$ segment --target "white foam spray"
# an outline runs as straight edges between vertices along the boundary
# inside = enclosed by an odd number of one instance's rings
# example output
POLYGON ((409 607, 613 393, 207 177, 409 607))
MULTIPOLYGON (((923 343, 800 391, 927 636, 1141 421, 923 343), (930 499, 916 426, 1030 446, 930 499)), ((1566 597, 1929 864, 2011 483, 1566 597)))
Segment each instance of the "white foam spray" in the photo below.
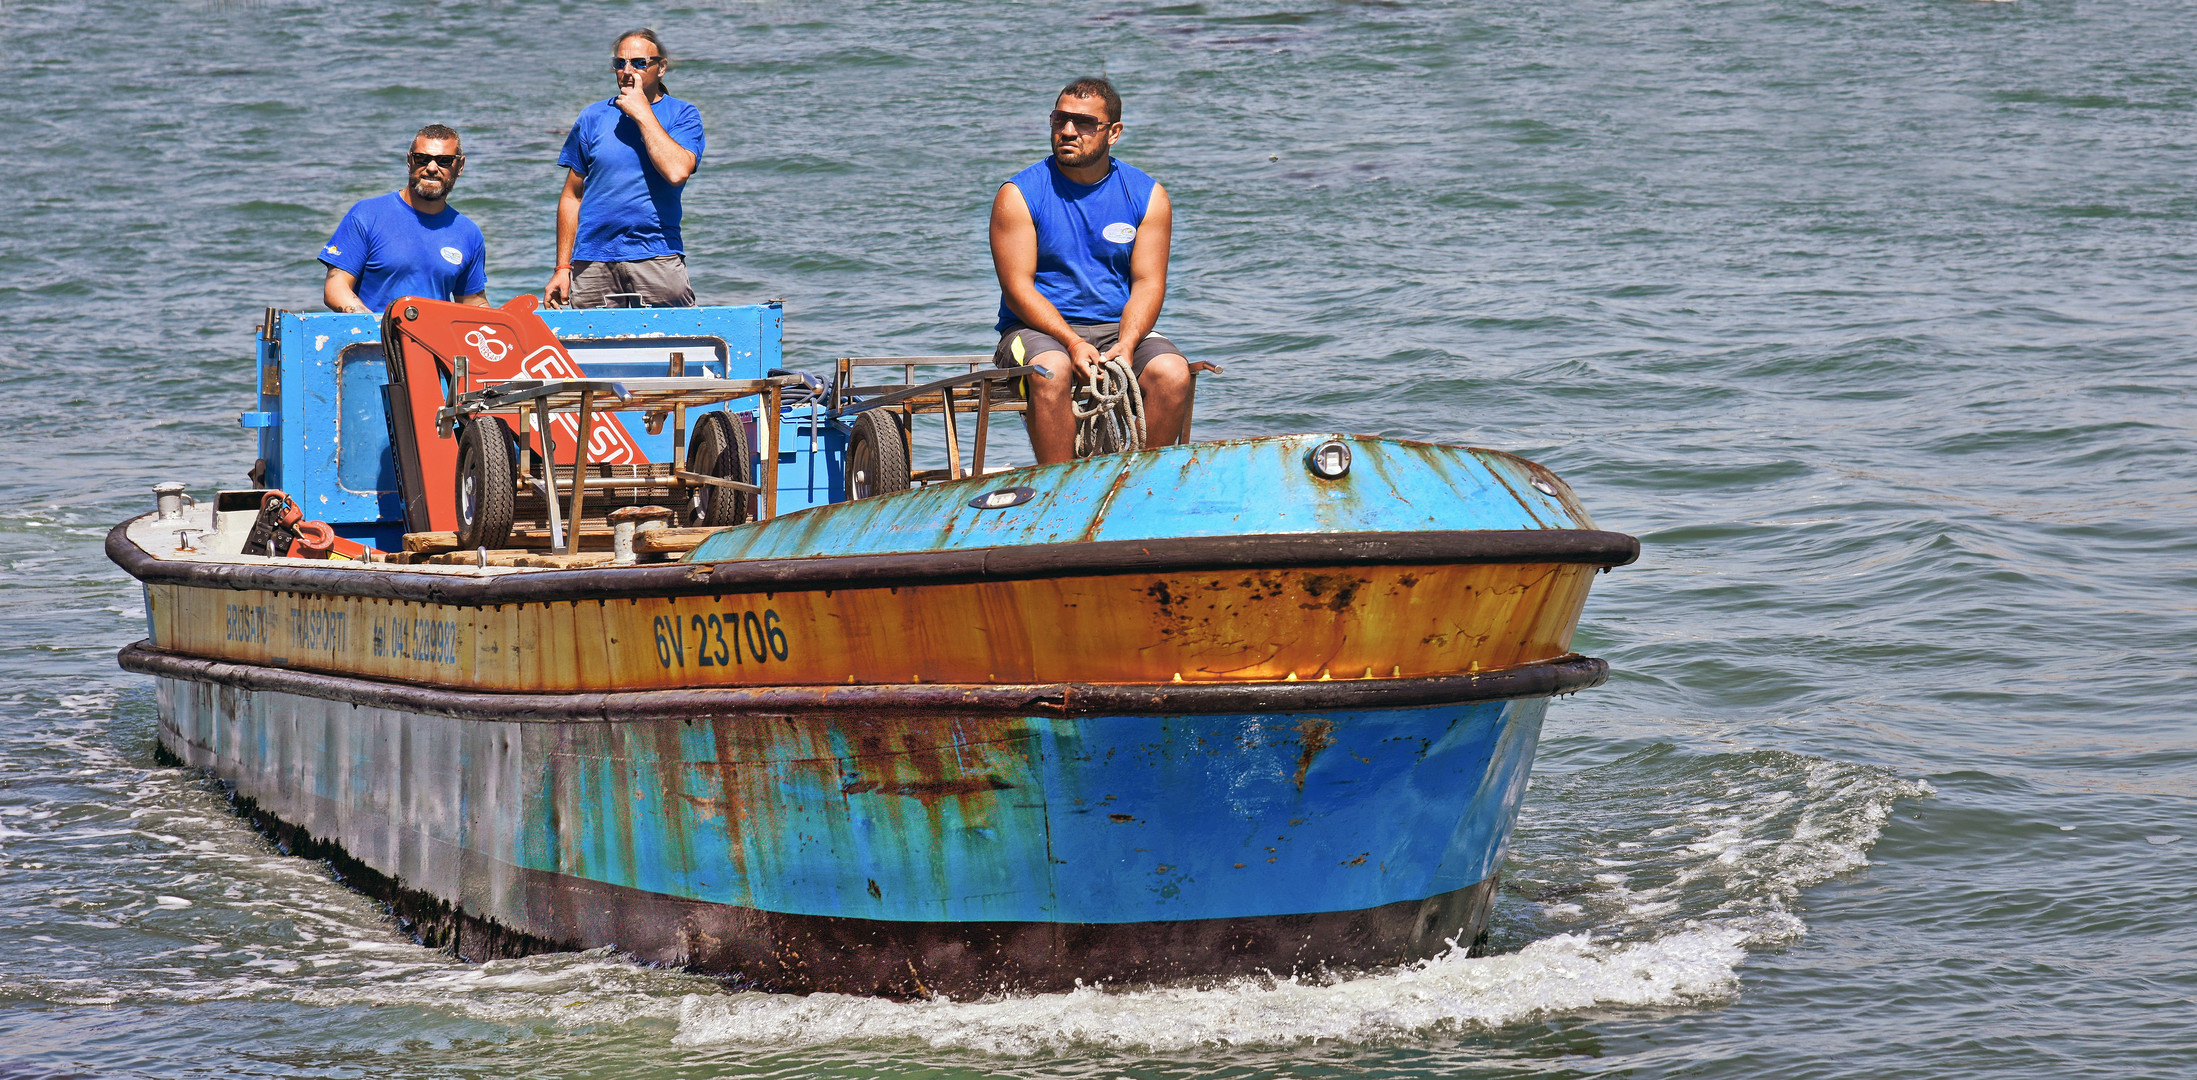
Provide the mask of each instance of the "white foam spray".
POLYGON ((1496 1026, 1542 1013, 1618 1005, 1666 1005, 1730 994, 1743 951, 1738 931, 1699 928, 1647 943, 1602 945, 1583 935, 1560 935, 1533 943, 1515 954, 1470 959, 1458 951, 1402 969, 1332 982, 1242 980, 1212 988, 1158 988, 1122 993, 1085 988, 1066 993, 1006 997, 969 1003, 937 1000, 897 1003, 833 994, 800 997, 756 993, 686 998, 680 1010, 678 1044, 745 1043, 780 1047, 911 1040, 932 1046, 1019 1055, 1079 1046, 1119 1050, 1178 1051, 1204 1046, 1269 1046, 1316 1042, 1373 1042, 1428 1034, 1470 1026, 1496 1026))
POLYGON ((1204 1047, 1389 1042, 1561 1014, 1622 1008, 1687 1006, 1728 999, 1739 992, 1738 970, 1752 948, 1776 947, 1806 932, 1791 905, 1801 889, 1862 866, 1897 800, 1927 796, 1930 788, 1879 769, 1778 752, 1693 756, 1658 746, 1601 768, 1537 783, 1509 870, 1531 901, 1505 896, 1509 924, 1497 929, 1527 939, 1516 951, 1470 959, 1460 950, 1404 968, 1333 980, 1241 980, 1217 986, 1078 991, 969 1001, 894 1002, 832 994, 801 997, 752 993, 689 996, 680 1004, 678 1044, 739 1044, 785 1048, 849 1043, 900 1042, 1022 1056, 1077 1047, 1168 1052, 1204 1047))

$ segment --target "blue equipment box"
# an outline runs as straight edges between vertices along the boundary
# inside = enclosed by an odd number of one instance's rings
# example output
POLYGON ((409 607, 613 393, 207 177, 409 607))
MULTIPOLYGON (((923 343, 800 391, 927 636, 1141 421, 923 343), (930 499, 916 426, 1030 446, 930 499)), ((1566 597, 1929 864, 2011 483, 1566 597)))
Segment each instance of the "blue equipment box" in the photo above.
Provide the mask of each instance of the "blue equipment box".
MULTIPOLYGON (((258 336, 258 408, 240 415, 241 426, 258 429, 258 461, 254 468, 255 486, 280 488, 291 494, 307 515, 327 522, 341 535, 389 550, 400 548, 405 520, 381 389, 388 381, 377 316, 339 313, 296 313, 270 310, 258 336)), ((683 353, 687 375, 709 374, 728 379, 757 379, 782 366, 783 305, 775 301, 760 305, 672 308, 542 310, 538 313, 591 378, 666 376, 673 351, 683 353)), ((844 498, 841 468, 845 436, 820 415, 812 426, 809 406, 784 409, 780 461, 779 513, 844 498)), ((658 461, 671 458, 671 432, 648 435, 638 414, 618 414, 645 454, 658 461)))

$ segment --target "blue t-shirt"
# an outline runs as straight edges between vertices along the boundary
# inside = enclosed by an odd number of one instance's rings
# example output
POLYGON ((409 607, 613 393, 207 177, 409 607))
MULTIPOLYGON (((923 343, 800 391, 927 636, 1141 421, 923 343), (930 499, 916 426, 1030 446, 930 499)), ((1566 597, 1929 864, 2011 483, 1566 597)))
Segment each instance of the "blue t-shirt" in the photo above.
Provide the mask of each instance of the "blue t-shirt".
MULTIPOLYGON (((556 164, 578 174, 585 183, 572 258, 593 261, 633 261, 684 252, 680 228, 682 186, 669 183, 650 160, 638 124, 611 100, 595 102, 582 111, 569 133, 556 164)), ((698 168, 706 144, 699 110, 690 103, 665 95, 651 105, 657 120, 676 143, 695 154, 698 168)))
POLYGON ((348 211, 319 255, 321 262, 356 276, 358 297, 370 309, 379 314, 392 299, 407 295, 450 301, 485 292, 485 242, 478 227, 452 207, 430 216, 417 211, 396 192, 358 202, 348 211))
MULTIPOLYGON (((1049 157, 1017 173, 1008 182, 1019 189, 1036 227, 1038 255, 1034 286, 1072 324, 1119 322, 1129 294, 1131 257, 1135 238, 1149 205, 1155 181, 1140 170, 1115 160, 1106 178, 1091 186, 1070 181, 1049 157)), ((1021 321, 1010 308, 1003 293, 997 330, 1002 331, 1021 321)))

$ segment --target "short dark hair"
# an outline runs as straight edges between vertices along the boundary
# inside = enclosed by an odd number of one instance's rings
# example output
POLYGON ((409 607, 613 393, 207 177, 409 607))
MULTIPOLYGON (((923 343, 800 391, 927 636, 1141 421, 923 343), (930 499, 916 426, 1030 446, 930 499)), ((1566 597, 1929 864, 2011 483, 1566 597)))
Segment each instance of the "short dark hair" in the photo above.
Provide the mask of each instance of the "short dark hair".
POLYGON ((1113 85, 1107 79, 1096 77, 1082 77, 1068 84, 1058 96, 1086 98, 1098 97, 1105 103, 1108 123, 1119 122, 1121 115, 1121 98, 1113 85))
POLYGON ((454 129, 442 124, 429 124, 420 129, 415 135, 412 144, 422 139, 459 141, 462 149, 462 141, 458 133, 454 129))

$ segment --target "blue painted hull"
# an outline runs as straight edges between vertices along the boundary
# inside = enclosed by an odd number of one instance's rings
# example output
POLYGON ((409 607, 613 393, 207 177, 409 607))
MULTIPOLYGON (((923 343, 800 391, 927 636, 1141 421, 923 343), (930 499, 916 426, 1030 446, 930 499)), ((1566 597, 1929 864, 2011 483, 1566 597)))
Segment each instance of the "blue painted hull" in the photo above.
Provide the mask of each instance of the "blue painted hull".
POLYGON ((1154 922, 1365 909, 1469 887, 1496 873, 1523 790, 1546 700, 1320 715, 1022 717, 929 727, 952 742, 917 753, 865 751, 860 743, 878 730, 905 738, 912 724, 835 717, 812 732, 793 732, 735 772, 722 767, 719 743, 741 739, 710 720, 682 727, 671 746, 649 725, 601 725, 562 732, 524 806, 520 836, 558 844, 522 844, 507 855, 514 863, 662 894, 792 914, 912 921, 1154 922), (573 807, 647 803, 660 811, 550 831, 546 826, 573 807), (1009 737, 978 745, 962 738, 1005 731, 1009 737), (796 758, 822 743, 830 757, 796 758))
POLYGON ((914 716, 843 710, 551 723, 472 718, 345 700, 293 672, 241 677, 206 670, 160 679, 164 746, 225 778, 252 814, 303 852, 337 859, 354 883, 385 894, 435 938, 473 958, 610 943, 647 960, 724 973, 773 989, 910 994, 1058 988, 1074 983, 1394 962, 1433 954, 1476 935, 1524 792, 1546 698, 1306 714, 914 716))

